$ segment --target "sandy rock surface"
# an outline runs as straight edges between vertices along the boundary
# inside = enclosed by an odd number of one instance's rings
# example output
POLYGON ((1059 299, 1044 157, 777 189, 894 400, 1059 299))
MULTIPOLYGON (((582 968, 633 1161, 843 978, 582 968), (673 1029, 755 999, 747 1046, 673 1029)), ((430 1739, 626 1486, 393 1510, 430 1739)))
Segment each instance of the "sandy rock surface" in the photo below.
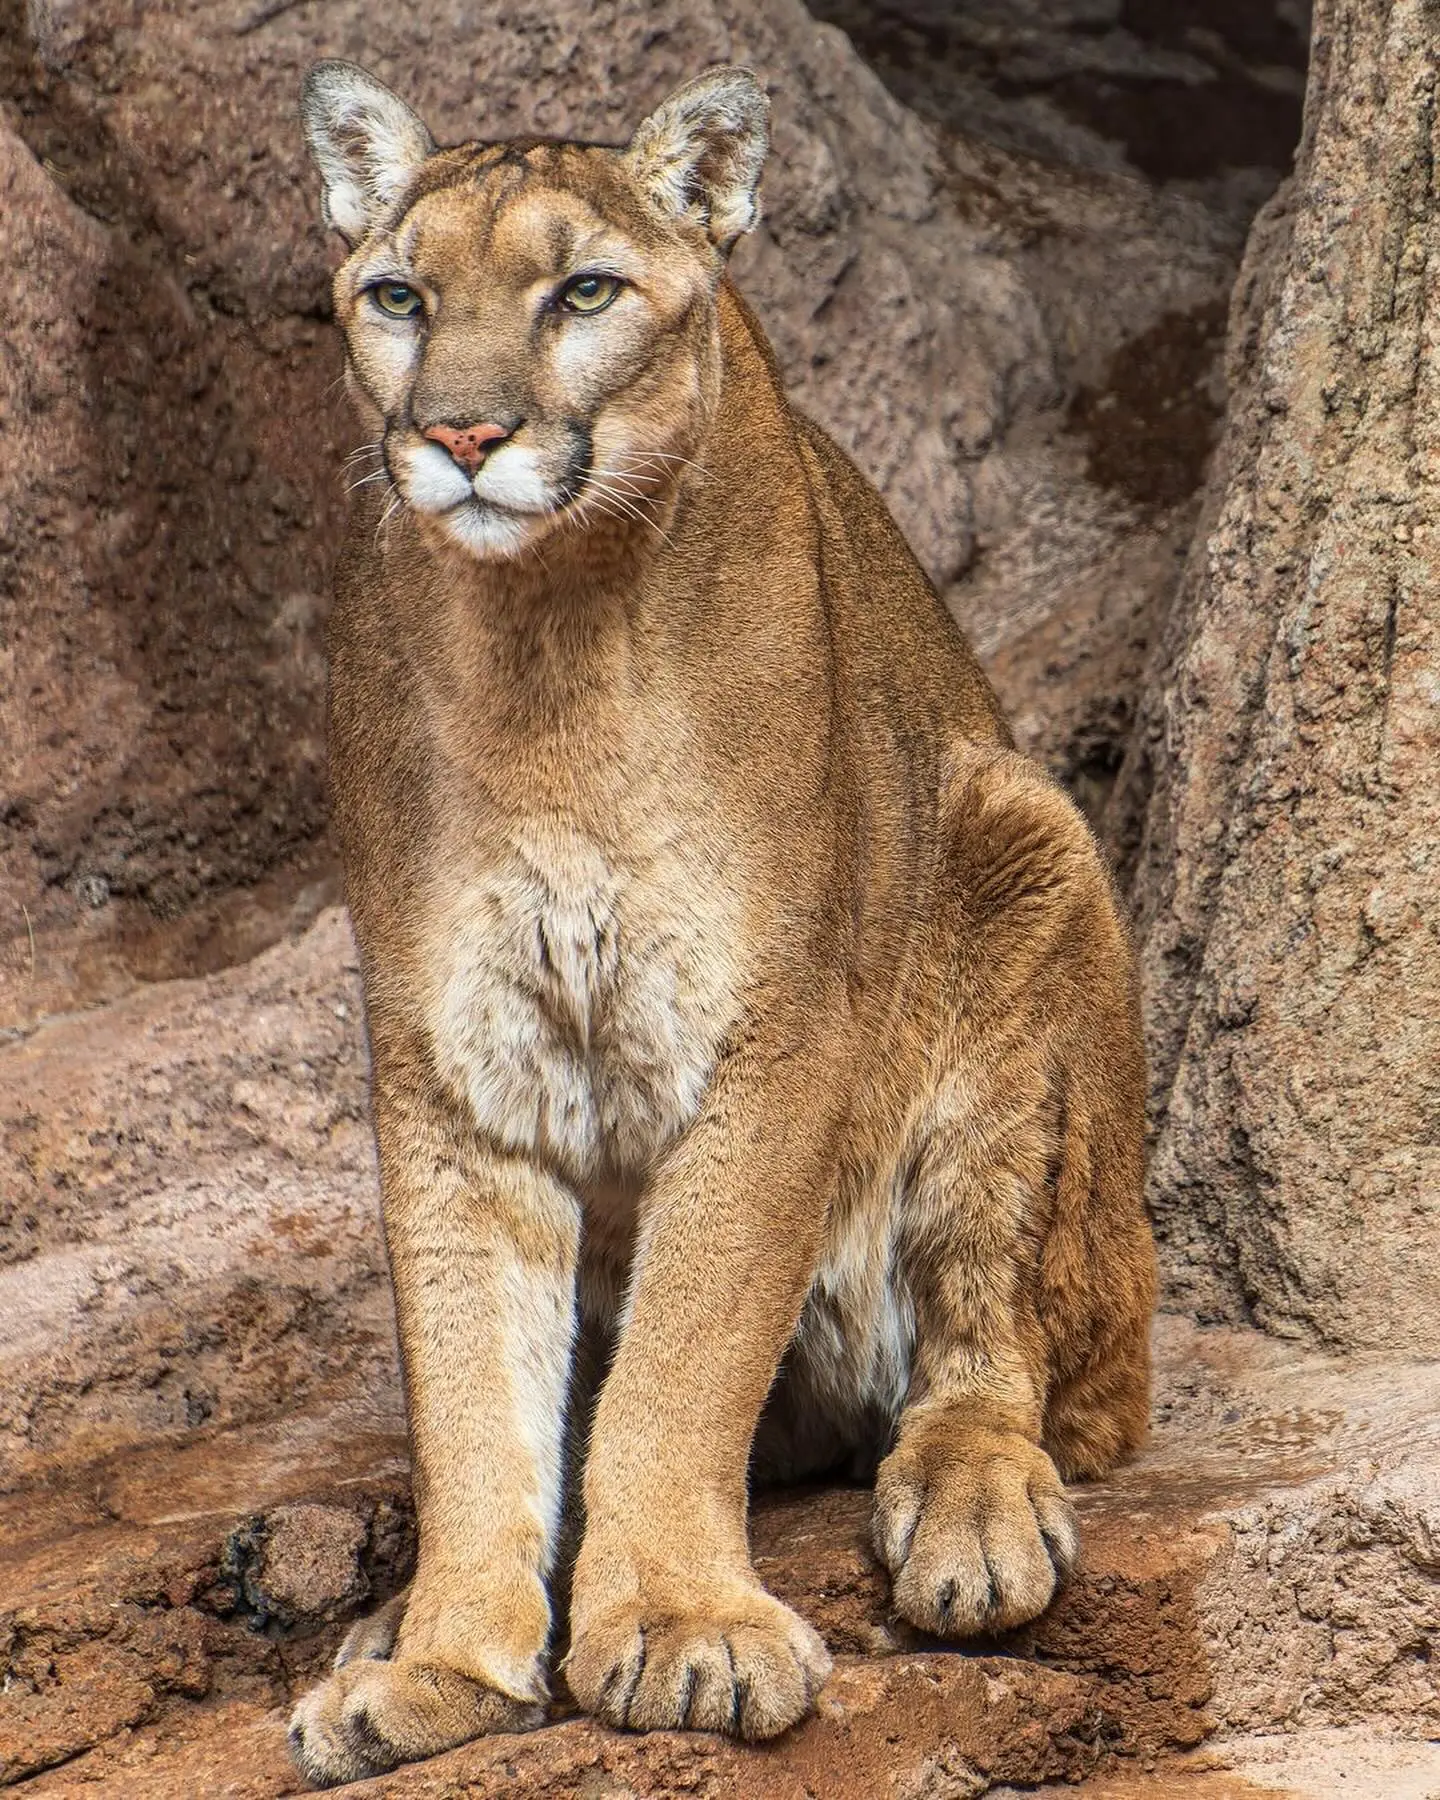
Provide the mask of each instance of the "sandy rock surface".
POLYGON ((0 1451, 0 1488, 134 1444, 180 1438, 202 1424, 237 1422, 301 1405, 335 1379, 394 1393, 390 1303, 377 1224, 373 1147, 366 1113, 360 996, 354 953, 344 916, 332 909, 299 941, 278 946, 242 969, 203 979, 147 987, 107 1009, 55 1021, 0 1053, 0 1451))
MULTIPOLYGON (((616 1735, 565 1714, 535 1734, 480 1743, 357 1789, 378 1794, 744 1794, 870 1800, 900 1792, 970 1795, 1137 1771, 1134 1800, 1172 1791, 1137 1779, 1154 1766, 1206 1778, 1200 1794, 1219 1797, 1218 1772, 1235 1769, 1272 1787, 1276 1769, 1311 1771, 1286 1792, 1328 1797, 1319 1775, 1360 1739, 1375 1771, 1421 1773, 1440 1718, 1425 1652, 1433 1625, 1439 1446, 1426 1369, 1314 1357, 1226 1328, 1203 1331, 1172 1319, 1158 1336, 1161 1405, 1153 1444, 1130 1469, 1077 1492, 1086 1548, 1080 1572, 1043 1621, 963 1655, 934 1646, 895 1619, 867 1542, 868 1494, 852 1488, 763 1495, 752 1527, 757 1568, 772 1589, 816 1623, 837 1658, 837 1672, 816 1719, 761 1753, 698 1734, 616 1735)), ((10 1583, 0 1620, 10 1679, 0 1705, 0 1767, 35 1793, 170 1796, 214 1792, 258 1799, 301 1791, 283 1748, 286 1707, 330 1656, 348 1618, 403 1585, 413 1558, 413 1525, 399 1425, 357 1393, 322 1410, 193 1434, 184 1446, 133 1449, 0 1505, 0 1546, 10 1583)))

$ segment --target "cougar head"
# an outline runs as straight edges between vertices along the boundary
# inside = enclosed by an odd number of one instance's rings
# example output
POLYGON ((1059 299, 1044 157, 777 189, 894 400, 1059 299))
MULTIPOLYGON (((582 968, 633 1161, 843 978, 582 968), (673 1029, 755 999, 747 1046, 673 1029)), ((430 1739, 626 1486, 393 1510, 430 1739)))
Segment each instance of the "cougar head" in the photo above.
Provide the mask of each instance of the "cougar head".
POLYGON ((731 247, 759 218, 756 192, 767 147, 767 100, 753 74, 742 68, 715 68, 670 96, 621 147, 530 139, 437 149, 424 123, 396 95, 355 64, 326 60, 310 70, 302 96, 305 132, 323 183, 323 217, 350 245, 334 280, 334 309, 346 335, 348 377, 390 481, 422 525, 478 559, 515 558, 557 533, 655 522, 702 439, 720 382, 716 294, 731 247))

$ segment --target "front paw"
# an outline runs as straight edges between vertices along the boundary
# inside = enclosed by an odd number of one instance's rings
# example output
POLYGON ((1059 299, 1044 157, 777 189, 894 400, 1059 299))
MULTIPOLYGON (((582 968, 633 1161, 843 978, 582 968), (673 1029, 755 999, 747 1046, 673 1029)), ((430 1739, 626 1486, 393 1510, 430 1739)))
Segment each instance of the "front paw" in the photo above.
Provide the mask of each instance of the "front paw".
POLYGON ((1019 1433, 973 1429, 903 1438, 877 1474, 874 1526, 875 1547, 892 1575, 894 1604, 901 1615, 925 1632, 949 1638, 1008 1630, 1030 1621, 1044 1610, 1078 1558, 1079 1540, 1075 1518, 1050 1457, 1019 1433))
POLYGON ((406 1608, 406 1596, 400 1596, 353 1628, 340 1648, 332 1675, 304 1696, 293 1711, 288 1742, 297 1766, 313 1784, 324 1787, 382 1774, 405 1762, 426 1758, 485 1734, 529 1730, 543 1721, 545 1705, 536 1697, 516 1698, 466 1674, 437 1657, 402 1650, 390 1661, 406 1608))
POLYGON ((772 1738, 807 1714, 831 1670, 831 1659, 820 1638, 806 1622, 755 1584, 730 1584, 722 1597, 693 1592, 681 1599, 642 1595, 631 1603, 588 1616, 578 1609, 565 1674, 573 1696, 586 1711, 612 1726, 637 1730, 677 1729, 712 1730, 751 1740, 772 1738))

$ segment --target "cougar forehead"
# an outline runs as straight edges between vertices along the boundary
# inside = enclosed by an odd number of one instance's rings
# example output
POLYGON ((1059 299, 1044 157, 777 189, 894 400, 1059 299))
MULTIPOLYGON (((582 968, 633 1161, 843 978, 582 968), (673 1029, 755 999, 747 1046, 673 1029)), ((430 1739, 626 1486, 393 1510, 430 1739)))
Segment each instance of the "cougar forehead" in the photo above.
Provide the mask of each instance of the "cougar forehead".
POLYGON ((564 272, 590 239, 608 233, 641 256, 674 265, 678 246, 674 231, 663 229, 635 192, 615 151, 603 147, 543 143, 530 146, 496 146, 438 153, 421 169, 402 215, 378 240, 431 263, 433 274, 448 277, 483 265, 498 279, 534 279, 564 272))
POLYGON ((605 516, 653 507, 698 426, 711 352, 709 309, 718 269, 699 232, 659 224, 612 150, 546 143, 439 153, 424 166, 396 221, 365 239, 336 276, 337 312, 348 334, 352 383, 379 416, 387 472, 413 510, 475 554, 510 554, 548 533, 572 504, 583 508, 587 488, 605 516), (426 432, 484 423, 508 433, 472 478, 426 432), (562 299, 568 282, 596 274, 619 282, 614 300, 591 316, 566 311, 562 299), (425 301, 423 314, 408 322, 384 317, 373 300, 377 283, 411 288, 425 301))

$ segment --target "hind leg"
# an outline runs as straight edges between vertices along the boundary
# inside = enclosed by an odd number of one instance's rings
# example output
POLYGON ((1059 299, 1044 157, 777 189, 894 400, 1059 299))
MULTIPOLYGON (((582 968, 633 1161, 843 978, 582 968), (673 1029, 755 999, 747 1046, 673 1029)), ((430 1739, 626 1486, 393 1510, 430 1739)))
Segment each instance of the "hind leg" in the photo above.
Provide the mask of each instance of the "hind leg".
POLYGON ((901 1226, 903 1266, 915 1307, 916 1341, 911 1383, 894 1448, 877 1476, 875 1542, 893 1575, 896 1608, 920 1627, 949 1637, 1016 1627, 1041 1612, 1078 1555, 1077 1528, 1047 1443, 1070 1473, 1097 1473, 1140 1438, 1146 1407, 1145 1333, 1153 1297, 1153 1253, 1139 1195, 1143 1076, 1130 953, 1098 852, 1070 802, 1019 757, 978 755, 962 766, 950 799, 951 848, 941 900, 947 927, 929 1064, 942 1070, 922 1119, 901 1226))
POLYGON ((1047 1380, 1045 1339, 1034 1307, 1033 1242, 1027 1230, 1046 1171, 1041 1132, 1003 1113, 998 1095, 977 1111, 971 1082, 942 1084, 909 1197, 907 1272, 915 1305, 917 1335, 910 1390, 893 1450, 881 1465, 876 1484, 875 1542, 893 1577, 896 1610, 922 1629, 947 1637, 1013 1628, 1042 1612, 1076 1557, 1079 1537, 1057 1470, 1041 1445, 1047 1380))

